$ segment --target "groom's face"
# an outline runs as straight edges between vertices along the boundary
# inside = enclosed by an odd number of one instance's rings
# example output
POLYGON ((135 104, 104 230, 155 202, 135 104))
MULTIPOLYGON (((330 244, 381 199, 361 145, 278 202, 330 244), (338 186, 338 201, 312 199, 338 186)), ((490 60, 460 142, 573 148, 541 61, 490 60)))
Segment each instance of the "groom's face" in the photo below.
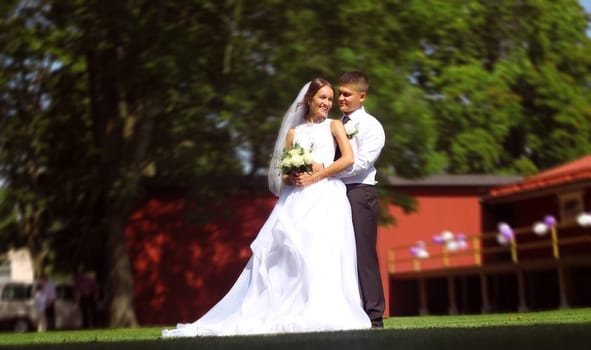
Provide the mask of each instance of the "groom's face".
POLYGON ((344 114, 349 114, 360 108, 363 104, 366 94, 365 92, 360 90, 356 85, 350 84, 343 85, 339 85, 339 92, 338 99, 340 111, 344 114))

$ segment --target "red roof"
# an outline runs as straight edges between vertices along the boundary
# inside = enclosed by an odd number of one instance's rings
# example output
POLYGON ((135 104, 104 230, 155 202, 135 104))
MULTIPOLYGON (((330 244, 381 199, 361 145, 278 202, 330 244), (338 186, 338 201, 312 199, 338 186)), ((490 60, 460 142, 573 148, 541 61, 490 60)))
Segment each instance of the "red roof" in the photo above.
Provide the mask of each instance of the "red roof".
POLYGON ((502 186, 491 189, 490 194, 491 197, 498 197, 502 196, 549 186, 572 182, 578 180, 591 178, 591 155, 588 155, 573 161, 526 178, 521 182, 515 183, 510 185, 502 186))

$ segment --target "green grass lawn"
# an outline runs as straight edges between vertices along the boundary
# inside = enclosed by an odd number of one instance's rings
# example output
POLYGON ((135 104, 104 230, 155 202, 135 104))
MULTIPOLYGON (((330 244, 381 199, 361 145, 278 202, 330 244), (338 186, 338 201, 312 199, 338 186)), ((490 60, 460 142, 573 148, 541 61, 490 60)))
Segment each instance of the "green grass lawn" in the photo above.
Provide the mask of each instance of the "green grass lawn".
POLYGON ((385 329, 381 330, 252 336, 183 338, 177 339, 161 339, 160 334, 162 327, 146 327, 131 329, 114 329, 59 331, 20 334, 0 333, 0 348, 33 349, 163 349, 169 350, 198 349, 242 350, 259 349, 301 350, 312 349, 364 350, 385 349, 407 350, 412 349, 516 349, 525 350, 529 349, 542 350, 591 349, 591 308, 541 312, 475 315, 400 317, 393 317, 385 320, 385 329))

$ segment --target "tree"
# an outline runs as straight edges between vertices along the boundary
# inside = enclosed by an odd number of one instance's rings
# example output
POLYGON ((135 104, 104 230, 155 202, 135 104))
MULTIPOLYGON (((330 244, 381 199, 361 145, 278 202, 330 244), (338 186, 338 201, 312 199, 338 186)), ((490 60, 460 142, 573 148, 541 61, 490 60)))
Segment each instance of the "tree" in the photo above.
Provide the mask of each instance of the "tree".
POLYGON ((105 261, 103 266, 86 266, 98 268, 108 296, 111 326, 132 326, 136 324, 133 308, 132 279, 124 233, 125 220, 141 194, 141 179, 155 172, 161 166, 168 166, 162 173, 180 176, 240 172, 230 133, 216 117, 220 103, 207 77, 211 72, 203 68, 214 60, 193 63, 194 56, 185 49, 209 36, 200 28, 202 17, 209 15, 198 7, 209 5, 196 2, 193 15, 186 15, 174 4, 162 6, 151 2, 129 4, 117 2, 85 1, 74 4, 68 1, 48 1, 22 5, 11 19, 5 22, 4 80, 2 135, 3 172, 11 189, 23 189, 17 201, 21 207, 23 232, 36 258, 36 272, 53 263, 55 268, 61 268, 53 253, 61 255, 64 267, 71 262, 96 264, 105 261), (94 259, 86 259, 86 243, 95 248, 94 259), (76 253, 68 259, 63 258, 70 247, 76 253), (144 33, 161 33, 155 38, 147 38, 144 33), (190 164, 176 169, 170 167, 181 162, 190 164), (184 14, 188 23, 177 22, 184 14))
POLYGON ((412 2, 401 16, 409 20, 404 24, 414 32, 421 46, 415 64, 415 76, 420 87, 430 95, 432 110, 438 121, 439 138, 437 149, 446 154, 448 160, 447 173, 517 173, 527 175, 578 157, 591 151, 590 137, 589 60, 590 41, 586 35, 587 19, 580 4, 574 0, 565 0, 549 2, 504 0, 500 1, 462 1, 434 2, 412 2))

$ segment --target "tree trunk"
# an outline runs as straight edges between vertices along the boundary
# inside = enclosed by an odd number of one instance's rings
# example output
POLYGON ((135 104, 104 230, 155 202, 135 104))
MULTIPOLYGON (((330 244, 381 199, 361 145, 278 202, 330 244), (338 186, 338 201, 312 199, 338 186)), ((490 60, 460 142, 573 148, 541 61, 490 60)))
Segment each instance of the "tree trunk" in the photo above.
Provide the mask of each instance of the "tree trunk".
POLYGON ((21 229, 23 233, 27 238, 27 247, 31 255, 33 272, 33 278, 37 278, 43 271, 45 257, 47 253, 43 248, 40 237, 42 211, 37 204, 35 199, 30 202, 19 206, 19 210, 21 218, 21 229))
POLYGON ((117 72, 119 63, 116 50, 112 49, 91 50, 87 54, 91 108, 96 146, 100 156, 98 171, 100 179, 99 187, 103 193, 96 206, 101 208, 100 215, 97 219, 104 231, 104 249, 103 282, 108 314, 107 318, 109 327, 134 327, 138 325, 134 308, 133 280, 124 231, 133 194, 137 192, 137 180, 127 181, 126 170, 129 165, 128 152, 123 135, 123 119, 119 106, 123 102, 116 83, 117 72))
POLYGON ((109 326, 118 328, 138 326, 134 308, 133 294, 133 277, 129 258, 125 233, 125 227, 126 219, 125 214, 120 212, 116 213, 112 210, 108 210, 110 213, 106 219, 105 226, 107 230, 107 239, 105 252, 106 256, 106 284, 107 298, 109 309, 109 326))

